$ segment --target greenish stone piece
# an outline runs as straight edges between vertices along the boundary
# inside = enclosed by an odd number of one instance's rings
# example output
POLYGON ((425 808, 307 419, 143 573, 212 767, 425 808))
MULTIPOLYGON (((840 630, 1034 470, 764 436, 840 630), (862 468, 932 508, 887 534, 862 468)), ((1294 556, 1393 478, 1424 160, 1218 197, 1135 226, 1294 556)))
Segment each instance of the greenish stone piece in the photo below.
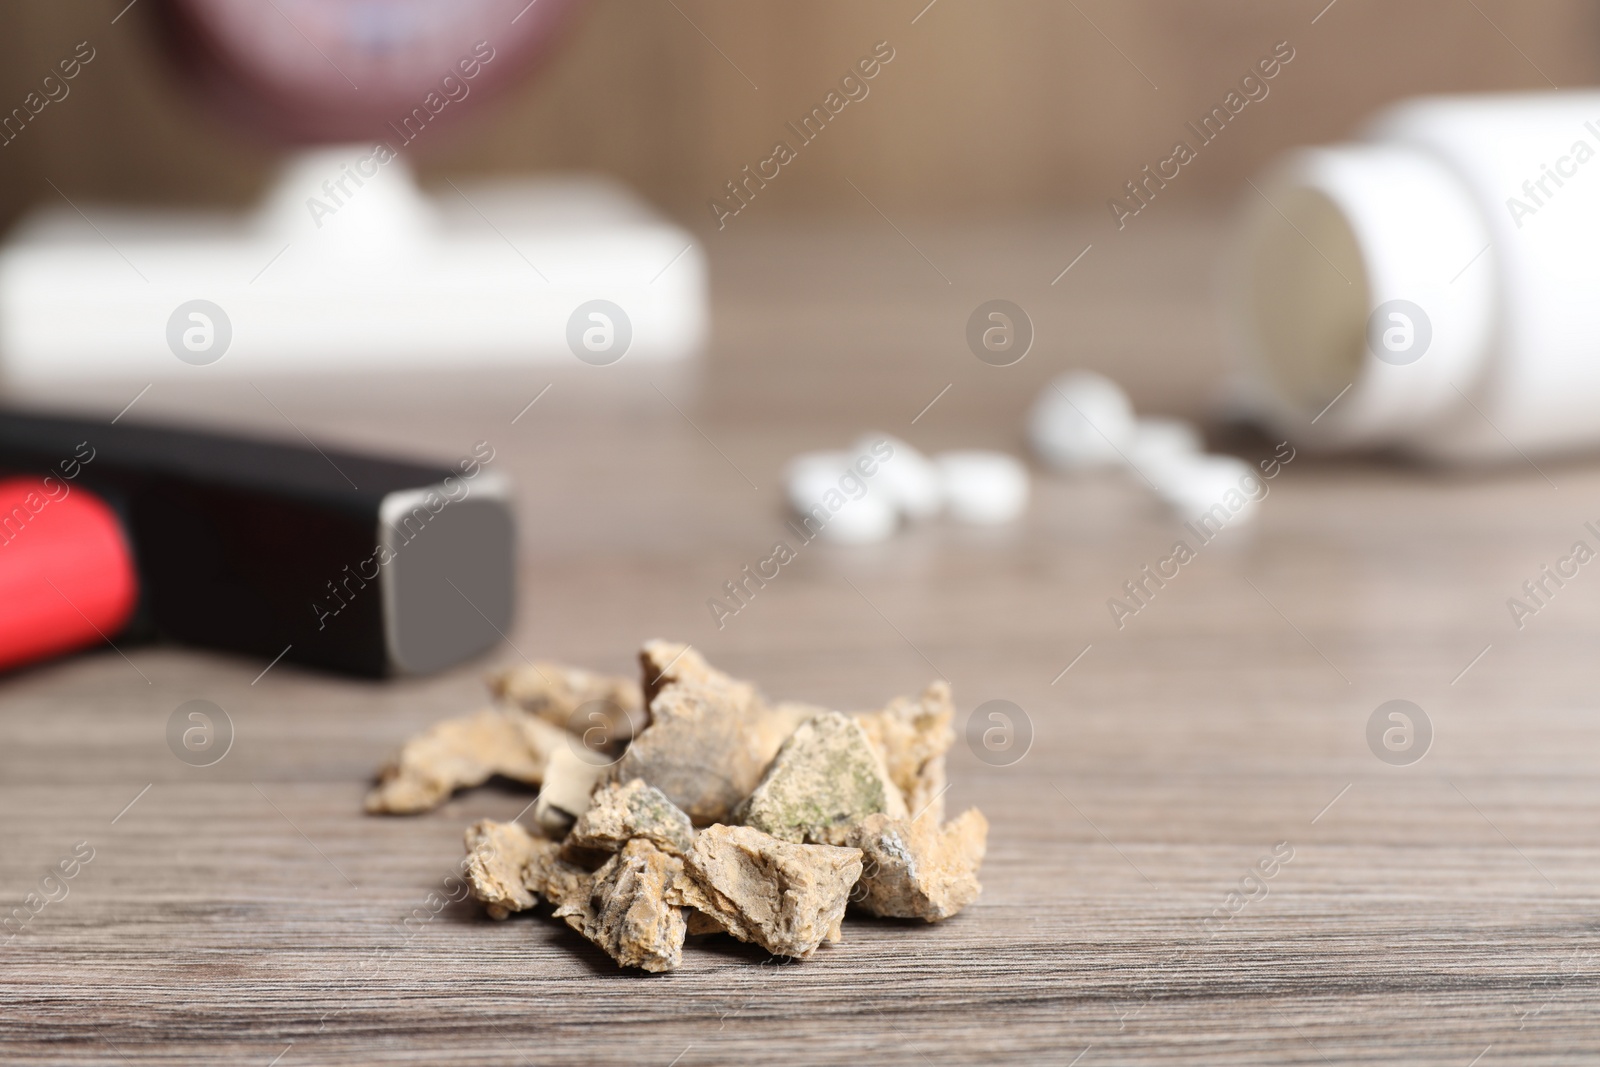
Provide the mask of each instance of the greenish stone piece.
POLYGON ((844 828, 871 814, 880 813, 901 819, 907 815, 904 798, 889 776, 881 758, 860 725, 851 718, 837 712, 826 712, 804 721, 782 747, 761 781, 736 813, 737 820, 783 841, 831 843, 844 828))

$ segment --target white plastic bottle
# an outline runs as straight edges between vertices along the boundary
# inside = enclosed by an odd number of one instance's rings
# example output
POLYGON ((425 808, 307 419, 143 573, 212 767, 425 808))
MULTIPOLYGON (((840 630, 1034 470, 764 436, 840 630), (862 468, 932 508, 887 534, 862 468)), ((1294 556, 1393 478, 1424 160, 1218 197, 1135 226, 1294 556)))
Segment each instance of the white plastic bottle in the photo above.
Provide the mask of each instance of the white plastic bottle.
POLYGON ((1255 184, 1232 296, 1234 338, 1264 414, 1298 443, 1336 448, 1392 447, 1445 460, 1491 460, 1600 446, 1600 91, 1421 98, 1381 112, 1356 143, 1299 151, 1255 184))

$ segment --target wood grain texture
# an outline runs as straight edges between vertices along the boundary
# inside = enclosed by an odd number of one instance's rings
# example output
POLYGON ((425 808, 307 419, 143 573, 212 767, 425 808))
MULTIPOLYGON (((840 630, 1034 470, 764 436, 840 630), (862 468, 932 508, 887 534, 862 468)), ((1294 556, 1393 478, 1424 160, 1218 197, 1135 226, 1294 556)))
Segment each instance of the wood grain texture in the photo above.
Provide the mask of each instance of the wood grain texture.
MULTIPOLYGON (((1117 371, 1151 406, 1198 411, 1220 376, 1205 275, 1221 224, 1200 218, 1152 231, 1048 286, 1082 220, 1067 217, 1028 229, 929 229, 924 250, 960 281, 946 287, 893 235, 856 228, 744 239, 715 247, 717 339, 699 378, 635 365, 427 381, 257 382, 299 426, 322 439, 451 456, 486 438, 519 488, 523 594, 515 630, 489 660, 435 678, 372 685, 244 660, 157 646, 98 652, 0 679, 0 913, 19 905, 49 867, 88 840, 95 857, 0 953, 0 1061, 59 1064, 158 1063, 352 1064, 1071 1063, 1572 1063, 1599 1057, 1600 699, 1592 668, 1600 627, 1600 578, 1585 569, 1518 632, 1504 602, 1599 519, 1600 469, 1577 462, 1524 466, 1468 474, 1298 456, 1275 481, 1253 534, 1210 545, 1120 631, 1105 603, 1178 534, 1140 486, 1114 478, 1042 478, 1025 522, 990 532, 933 523, 878 547, 810 545, 720 631, 704 602, 783 534, 777 473, 786 457, 879 426, 929 450, 973 443, 1018 447, 1021 412, 1046 375, 1085 361, 1117 371), (959 742, 952 758, 951 810, 980 805, 993 826, 981 900, 945 925, 851 921, 845 942, 788 966, 739 945, 702 942, 670 976, 622 974, 578 936, 542 917, 496 923, 459 904, 409 930, 402 924, 455 867, 466 823, 518 814, 529 794, 486 787, 416 819, 363 817, 359 801, 375 765, 410 732, 481 702, 480 673, 525 654, 626 671, 641 639, 661 635, 692 641, 714 662, 780 696, 863 709, 943 675, 954 683, 960 719, 992 697, 1016 701, 1035 727, 1031 751, 1012 767, 988 767, 959 742), (964 315, 1001 280, 1041 320, 1041 346, 1016 368, 983 367, 961 348, 964 315), (166 749, 167 716, 193 697, 222 705, 237 730, 232 751, 214 768, 189 768, 166 749), (1433 749, 1415 766, 1388 767, 1366 747, 1367 717, 1390 698, 1415 700, 1433 721, 1433 749), (1294 849, 1267 891, 1214 931, 1203 925, 1279 841, 1294 849), (551 391, 513 426, 510 419, 552 379, 551 391), (912 426, 911 419, 946 382, 953 388, 912 426)), ((255 391, 156 386, 134 410, 293 433, 255 391)), ((109 418, 144 383, 75 394, 109 418)), ((1240 439, 1252 459, 1272 443, 1240 439)))

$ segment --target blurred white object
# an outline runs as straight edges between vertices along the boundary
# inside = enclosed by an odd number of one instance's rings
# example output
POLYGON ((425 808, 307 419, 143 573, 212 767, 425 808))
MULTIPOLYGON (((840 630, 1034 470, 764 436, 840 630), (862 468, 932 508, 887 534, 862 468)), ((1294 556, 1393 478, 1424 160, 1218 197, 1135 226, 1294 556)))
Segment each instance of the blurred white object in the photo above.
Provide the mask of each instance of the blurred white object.
POLYGON ((0 371, 11 384, 92 377, 160 378, 368 368, 385 371, 547 362, 684 359, 700 348, 707 318, 706 263, 699 245, 685 230, 662 219, 615 183, 595 178, 509 182, 447 188, 434 197, 418 190, 403 157, 380 158, 368 145, 313 150, 294 157, 253 216, 114 208, 88 203, 44 207, 22 222, 0 252, 0 371), (580 314, 580 305, 607 300, 625 316, 580 314))
POLYGON ((1161 496, 1183 522, 1205 522, 1210 533, 1233 521, 1248 521, 1254 518, 1260 500, 1267 492, 1266 486, 1249 463, 1232 456, 1222 455, 1189 455, 1156 467, 1148 473, 1161 496))
POLYGON ((841 543, 859 544, 883 541, 893 535, 898 526, 898 515, 890 503, 882 498, 870 494, 859 499, 849 500, 841 510, 834 513, 822 530, 821 535, 824 539, 841 543))
POLYGON ((850 452, 831 451, 801 454, 787 465, 784 475, 788 503, 806 529, 817 533, 824 539, 841 543, 869 543, 886 539, 894 533, 898 523, 897 511, 885 493, 871 491, 872 478, 863 477, 855 465, 858 456, 850 452))
POLYGON ((944 493, 938 470, 926 456, 905 442, 887 434, 874 432, 863 435, 853 446, 854 457, 871 459, 879 468, 870 480, 872 493, 884 496, 893 507, 908 520, 918 521, 934 517, 944 507, 944 493), (893 451, 889 459, 882 461, 873 446, 881 447, 885 442, 893 451))
POLYGON ((797 455, 786 466, 783 474, 788 501, 798 514, 806 514, 831 489, 837 489, 840 477, 853 461, 851 454, 843 451, 820 451, 797 455))
POLYGON ((1244 368, 1265 388, 1259 411, 1298 444, 1348 449, 1392 445, 1435 458, 1516 460, 1529 454, 1600 446, 1600 300, 1600 259, 1594 254, 1600 222, 1600 92, 1586 91, 1422 98, 1398 104, 1377 115, 1358 142, 1296 152, 1256 184, 1235 276, 1233 330, 1244 368))
POLYGON ((1127 396, 1116 383, 1101 375, 1084 371, 1074 371, 1054 379, 1041 393, 1030 414, 1028 432, 1031 445, 1042 460, 1056 468, 1071 469, 1112 465, 1122 461, 1123 451, 1133 437, 1135 426, 1133 411, 1127 396))
POLYGON ((1194 425, 1184 420, 1152 417, 1136 419, 1134 432, 1125 451, 1126 460, 1140 473, 1153 480, 1156 470, 1186 460, 1203 452, 1203 440, 1194 425))
POLYGON ((944 452, 934 457, 943 484, 946 503, 951 515, 961 521, 974 524, 998 524, 1014 520, 1025 511, 1029 497, 1030 481, 1025 465, 1006 453, 976 450, 944 452))

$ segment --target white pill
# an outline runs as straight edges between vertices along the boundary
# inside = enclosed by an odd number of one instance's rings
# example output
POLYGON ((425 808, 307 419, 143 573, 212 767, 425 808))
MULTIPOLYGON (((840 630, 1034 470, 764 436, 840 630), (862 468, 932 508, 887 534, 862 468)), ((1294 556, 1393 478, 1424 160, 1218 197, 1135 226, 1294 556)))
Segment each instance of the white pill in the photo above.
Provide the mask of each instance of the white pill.
POLYGON ((1169 464, 1150 473, 1159 493, 1182 521, 1204 523, 1209 534, 1231 524, 1253 521, 1266 486, 1250 464, 1233 456, 1217 455, 1196 455, 1169 464))
POLYGON ((819 504, 830 491, 840 491, 839 484, 844 472, 851 465, 852 459, 850 453, 838 451, 802 453, 785 466, 784 478, 788 502, 795 512, 803 515, 819 504))
POLYGON ((898 518, 896 510, 884 494, 869 492, 870 479, 864 478, 854 464, 856 456, 847 452, 818 452, 799 455, 786 466, 784 476, 788 503, 808 531, 817 533, 825 539, 842 543, 864 543, 883 540, 894 532, 898 518))
POLYGON ((901 515, 910 520, 921 520, 934 517, 944 506, 943 488, 937 468, 926 456, 905 442, 886 433, 867 433, 855 443, 853 450, 860 471, 864 460, 866 469, 875 469, 868 479, 874 494, 881 494, 901 515))
POLYGON ((1126 395, 1116 383, 1101 375, 1084 371, 1075 371, 1056 378, 1041 393, 1030 413, 1028 429, 1030 443, 1041 459, 1057 468, 1068 469, 1113 465, 1122 461, 1122 453, 1134 436, 1135 422, 1131 405, 1126 395))
POLYGON ((1153 479, 1156 471, 1172 464, 1189 459, 1203 452, 1203 440, 1194 425, 1184 420, 1165 418, 1138 418, 1132 438, 1125 449, 1125 457, 1135 470, 1153 479))
POLYGON ((944 452, 934 458, 941 477, 947 507, 951 515, 961 521, 976 524, 998 524, 1014 520, 1026 510, 1031 482, 1026 467, 1012 456, 997 452, 974 450, 944 452))
POLYGON ((847 500, 843 508, 831 515, 821 531, 823 539, 839 543, 859 544, 883 541, 893 535, 897 528, 899 516, 891 504, 883 497, 870 494, 859 499, 847 500))

